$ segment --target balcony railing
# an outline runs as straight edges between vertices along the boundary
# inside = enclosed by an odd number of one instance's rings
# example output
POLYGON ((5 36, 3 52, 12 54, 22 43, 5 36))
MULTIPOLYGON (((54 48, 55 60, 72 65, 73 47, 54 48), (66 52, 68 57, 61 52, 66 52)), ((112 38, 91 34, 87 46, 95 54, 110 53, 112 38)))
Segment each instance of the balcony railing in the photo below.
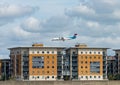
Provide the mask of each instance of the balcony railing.
POLYGON ((78 66, 78 64, 76 63, 72 63, 72 66, 78 66))
POLYGON ((23 69, 23 71, 29 71, 29 69, 23 69))
POLYGON ((72 75, 79 75, 77 74, 79 73, 76 72, 72 73, 72 75))
POLYGON ((63 72, 63 75, 70 75, 70 72, 63 72))

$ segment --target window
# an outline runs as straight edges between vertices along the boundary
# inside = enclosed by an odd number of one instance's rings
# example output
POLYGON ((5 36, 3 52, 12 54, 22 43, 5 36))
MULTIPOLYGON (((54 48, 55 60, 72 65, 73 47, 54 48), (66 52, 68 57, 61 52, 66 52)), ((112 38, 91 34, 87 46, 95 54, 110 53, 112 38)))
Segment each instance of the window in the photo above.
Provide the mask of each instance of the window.
POLYGON ((88 52, 91 54, 92 54, 92 52, 88 52))
POLYGON ((34 54, 34 51, 31 52, 34 54))
POLYGON ((93 53, 96 54, 96 52, 93 53))
POLYGON ((44 54, 44 51, 42 51, 42 54, 44 54))
POLYGON ((49 68, 49 66, 46 67, 49 68))
POLYGON ((100 73, 100 62, 98 61, 93 61, 95 62, 90 62, 90 72, 93 73, 100 73))
POLYGON ((80 53, 83 54, 83 52, 80 53))
POLYGON ((49 71, 46 72, 49 73, 49 71))
POLYGON ((31 77, 34 78, 34 76, 31 77))
POLYGON ((32 68, 40 68, 44 67, 44 57, 42 56, 33 56, 32 59, 32 68))
POLYGON ((87 68, 87 66, 84 67, 87 68))
POLYGON ((97 77, 100 78, 100 76, 97 77))
POLYGON ((46 77, 49 78, 49 76, 46 77))
POLYGON ((36 52, 39 53, 39 51, 36 52))
POLYGON ((94 59, 96 59, 96 56, 94 56, 94 59))
POLYGON ((54 64, 54 61, 52 61, 52 64, 54 64))
POLYGON ((87 61, 84 62, 87 64, 87 61))
POLYGON ((100 59, 100 56, 97 58, 100 59))
POLYGON ((51 67, 54 68, 54 66, 51 67))
POLYGON ((96 78, 96 76, 93 77, 96 78))
POLYGON ((81 61, 81 64, 83 64, 83 61, 81 61))
POLYGON ((54 76, 51 77, 54 78, 54 76))
POLYGON ((100 52, 97 53, 100 54, 100 52))
POLYGON ((49 54, 49 51, 47 51, 47 54, 49 54))
POLYGON ((87 59, 87 55, 85 58, 87 59))
POLYGON ((19 54, 19 51, 17 51, 17 54, 19 54))
POLYGON ((83 78, 83 76, 80 77, 83 78))
POLYGON ((87 52, 84 53, 87 54, 87 52))
POLYGON ((39 78, 39 76, 36 77, 39 78))
POLYGON ((52 56, 52 59, 54 59, 54 56, 52 56))
POLYGON ((92 59, 91 55, 90 58, 91 59, 92 59))
POLYGON ((80 67, 83 68, 83 66, 80 67))
POLYGON ((49 58, 49 56, 46 57, 49 58))
POLYGON ((54 51, 52 51, 52 54, 54 54, 54 51))
POLYGON ((89 77, 92 78, 92 76, 89 77))

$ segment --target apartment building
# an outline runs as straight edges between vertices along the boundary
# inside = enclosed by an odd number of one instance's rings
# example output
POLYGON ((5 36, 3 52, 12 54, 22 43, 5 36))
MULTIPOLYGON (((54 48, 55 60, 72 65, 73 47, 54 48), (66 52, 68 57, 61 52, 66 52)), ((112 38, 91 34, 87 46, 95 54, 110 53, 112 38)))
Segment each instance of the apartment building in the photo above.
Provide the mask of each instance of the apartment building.
POLYGON ((35 44, 31 47, 21 47, 9 48, 10 52, 11 66, 11 72, 12 76, 19 80, 56 80, 57 78, 57 52, 58 52, 64 49, 63 47, 43 47, 43 44, 35 44))
POLYGON ((76 47, 65 48, 67 47, 44 47, 43 44, 33 44, 32 47, 19 47, 9 48, 10 52, 11 66, 12 69, 11 70, 12 76, 20 80, 56 80, 60 79, 65 80, 102 80, 107 79, 107 49, 109 48, 103 48, 87 47, 87 45, 83 44, 78 44, 74 46, 76 47))
POLYGON ((107 48, 101 48, 87 47, 87 45, 83 44, 77 44, 79 45, 75 45, 75 47, 71 47, 66 50, 66 55, 69 61, 68 64, 69 62, 68 66, 69 65, 68 67, 70 72, 70 79, 85 80, 100 80, 107 79, 107 60, 106 62, 107 56, 107 48))
POLYGON ((115 56, 118 69, 117 67, 118 70, 118 73, 120 73, 120 49, 114 49, 115 53, 115 56))
POLYGON ((114 75, 118 73, 118 61, 116 57, 117 56, 107 56, 107 74, 110 75, 114 75))
POLYGON ((10 59, 0 59, 0 79, 6 80, 10 78, 11 74, 10 73, 10 59))

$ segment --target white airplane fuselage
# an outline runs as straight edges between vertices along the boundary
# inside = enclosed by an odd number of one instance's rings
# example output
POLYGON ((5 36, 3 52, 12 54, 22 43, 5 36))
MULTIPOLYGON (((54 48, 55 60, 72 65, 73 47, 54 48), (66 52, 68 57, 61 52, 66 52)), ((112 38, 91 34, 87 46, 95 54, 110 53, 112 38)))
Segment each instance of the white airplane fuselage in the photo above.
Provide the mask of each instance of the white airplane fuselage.
POLYGON ((53 38, 52 41, 63 41, 67 40, 76 39, 76 35, 78 34, 75 34, 71 37, 63 37, 53 38))

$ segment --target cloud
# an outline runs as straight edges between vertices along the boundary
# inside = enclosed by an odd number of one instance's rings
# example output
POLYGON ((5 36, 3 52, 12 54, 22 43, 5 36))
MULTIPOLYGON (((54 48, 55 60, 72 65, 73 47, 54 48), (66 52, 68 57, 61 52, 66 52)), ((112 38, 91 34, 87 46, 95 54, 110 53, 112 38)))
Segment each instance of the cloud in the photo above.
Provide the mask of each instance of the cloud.
POLYGON ((21 26, 25 31, 32 32, 40 32, 40 31, 42 27, 42 23, 40 22, 41 21, 33 17, 30 17, 24 21, 21 25, 21 26))
POLYGON ((30 15, 35 12, 38 8, 36 7, 26 6, 16 5, 4 4, 0 4, 0 25, 3 25, 11 22, 18 18, 30 15))
POLYGON ((23 29, 24 30, 30 32, 37 32, 35 33, 42 32, 50 33, 57 32, 62 32, 66 30, 68 30, 72 23, 72 19, 71 19, 66 16, 55 16, 51 17, 49 19, 43 20, 42 21, 36 18, 32 17, 30 17, 24 21, 21 25, 21 26, 23 29))
POLYGON ((118 8, 120 7, 118 4, 119 3, 120 5, 120 1, 117 0, 113 1, 115 0, 110 1, 106 0, 107 1, 101 0, 100 1, 94 0, 90 1, 86 0, 83 2, 84 1, 80 2, 80 5, 66 10, 66 15, 67 15, 71 17, 76 17, 81 18, 86 20, 95 21, 96 21, 103 24, 114 24, 120 21, 120 15, 119 17, 120 12, 118 8))
POLYGON ((69 25, 70 27, 72 23, 72 20, 66 16, 54 16, 50 18, 44 22, 43 27, 46 28, 42 31, 46 31, 49 32, 47 31, 52 32, 57 32, 57 31, 61 32, 65 31, 69 29, 69 25))

